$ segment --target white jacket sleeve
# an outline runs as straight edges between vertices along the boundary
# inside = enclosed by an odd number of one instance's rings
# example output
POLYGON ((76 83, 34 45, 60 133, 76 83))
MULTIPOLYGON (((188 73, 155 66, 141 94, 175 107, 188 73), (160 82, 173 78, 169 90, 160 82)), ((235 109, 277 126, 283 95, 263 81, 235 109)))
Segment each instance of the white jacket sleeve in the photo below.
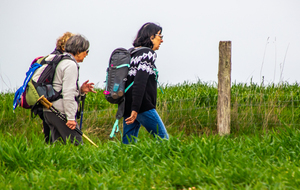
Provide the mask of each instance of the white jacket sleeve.
POLYGON ((63 103, 64 111, 66 115, 68 120, 75 120, 75 118, 78 107, 77 101, 74 99, 79 95, 78 82, 78 67, 76 63, 72 61, 68 60, 68 64, 66 64, 63 70, 62 85, 62 89, 63 103))

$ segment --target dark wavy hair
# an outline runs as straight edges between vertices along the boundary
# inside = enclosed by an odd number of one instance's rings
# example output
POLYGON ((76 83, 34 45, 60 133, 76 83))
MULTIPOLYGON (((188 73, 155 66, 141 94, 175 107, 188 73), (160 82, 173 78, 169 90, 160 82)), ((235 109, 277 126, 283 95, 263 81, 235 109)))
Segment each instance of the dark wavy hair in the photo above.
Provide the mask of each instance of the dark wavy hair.
POLYGON ((146 23, 140 28, 134 41, 133 40, 133 45, 134 47, 138 47, 140 46, 152 48, 153 46, 153 44, 150 38, 152 36, 156 37, 155 36, 160 30, 162 34, 162 27, 150 22, 146 23))

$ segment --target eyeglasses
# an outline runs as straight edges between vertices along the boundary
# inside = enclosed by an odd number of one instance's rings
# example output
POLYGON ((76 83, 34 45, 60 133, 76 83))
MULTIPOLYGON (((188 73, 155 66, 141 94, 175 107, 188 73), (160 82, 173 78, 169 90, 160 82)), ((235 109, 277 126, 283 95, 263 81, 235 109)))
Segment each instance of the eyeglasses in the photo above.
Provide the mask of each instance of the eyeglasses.
POLYGON ((163 39, 163 35, 159 34, 155 34, 158 36, 162 39, 163 39))

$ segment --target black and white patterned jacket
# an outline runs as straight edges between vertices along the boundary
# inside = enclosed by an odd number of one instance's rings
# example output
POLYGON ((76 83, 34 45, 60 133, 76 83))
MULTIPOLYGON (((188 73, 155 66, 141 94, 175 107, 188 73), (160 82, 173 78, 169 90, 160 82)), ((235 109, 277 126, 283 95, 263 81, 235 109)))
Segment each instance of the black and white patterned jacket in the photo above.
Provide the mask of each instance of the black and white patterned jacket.
POLYGON ((157 90, 156 71, 155 61, 158 55, 151 49, 142 49, 134 53, 132 56, 129 70, 126 84, 126 88, 134 81, 133 85, 128 90, 125 95, 125 108, 124 117, 130 116, 132 110, 137 111, 135 112, 141 113, 156 108, 157 90))

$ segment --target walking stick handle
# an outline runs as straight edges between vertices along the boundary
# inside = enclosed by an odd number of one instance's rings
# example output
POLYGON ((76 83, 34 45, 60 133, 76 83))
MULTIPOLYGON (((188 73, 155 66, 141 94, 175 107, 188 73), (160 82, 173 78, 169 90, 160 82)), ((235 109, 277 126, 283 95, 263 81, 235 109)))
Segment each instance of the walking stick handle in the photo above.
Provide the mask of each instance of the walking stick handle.
POLYGON ((53 104, 47 100, 44 96, 43 94, 37 101, 41 103, 42 105, 48 109, 50 109, 50 106, 51 108, 53 104))

